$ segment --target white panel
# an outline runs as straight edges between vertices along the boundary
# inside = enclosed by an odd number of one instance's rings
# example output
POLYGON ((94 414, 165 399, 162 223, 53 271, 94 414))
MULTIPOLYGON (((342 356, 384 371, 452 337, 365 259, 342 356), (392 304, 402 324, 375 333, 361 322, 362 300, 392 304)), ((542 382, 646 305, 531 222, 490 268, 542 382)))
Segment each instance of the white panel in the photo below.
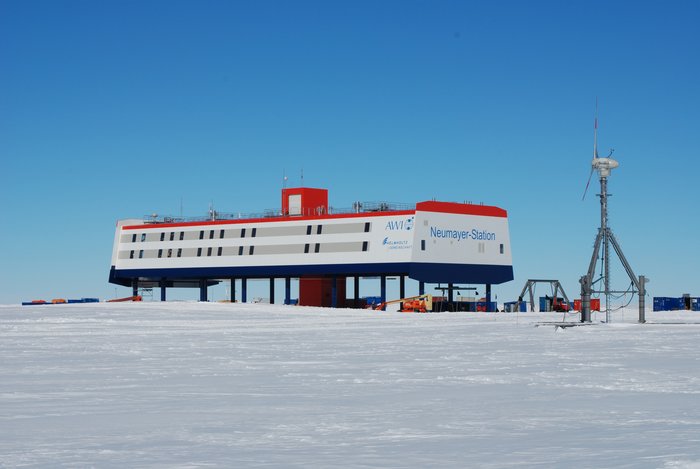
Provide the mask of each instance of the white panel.
POLYGON ((446 263, 493 265, 512 265, 510 247, 507 218, 471 215, 466 215, 421 211, 416 214, 415 240, 411 259, 415 262, 446 263), (425 250, 422 250, 421 240, 425 242, 425 250), (500 252, 503 245, 503 253, 500 252))
POLYGON ((301 198, 301 194, 294 194, 288 196, 289 215, 301 215, 302 211, 301 212, 302 203, 301 198))

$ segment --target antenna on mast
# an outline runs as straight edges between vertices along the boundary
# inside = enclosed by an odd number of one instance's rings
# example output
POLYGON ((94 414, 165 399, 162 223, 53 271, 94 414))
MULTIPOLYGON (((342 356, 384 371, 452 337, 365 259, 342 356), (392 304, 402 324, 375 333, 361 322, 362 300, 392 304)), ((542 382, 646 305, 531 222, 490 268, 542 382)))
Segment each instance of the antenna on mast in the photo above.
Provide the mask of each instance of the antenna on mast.
POLYGON ((593 158, 598 158, 597 143, 597 139, 598 117, 598 97, 596 96, 595 110, 594 125, 594 147, 593 158))
MULTIPOLYGON (((595 108, 594 123, 594 136, 593 159, 593 163, 598 158, 597 143, 598 114, 598 97, 596 96, 595 108)), ((586 184, 582 198, 582 201, 584 201, 588 190, 593 173, 595 170, 595 164, 593 164, 590 171, 588 180, 586 184)))

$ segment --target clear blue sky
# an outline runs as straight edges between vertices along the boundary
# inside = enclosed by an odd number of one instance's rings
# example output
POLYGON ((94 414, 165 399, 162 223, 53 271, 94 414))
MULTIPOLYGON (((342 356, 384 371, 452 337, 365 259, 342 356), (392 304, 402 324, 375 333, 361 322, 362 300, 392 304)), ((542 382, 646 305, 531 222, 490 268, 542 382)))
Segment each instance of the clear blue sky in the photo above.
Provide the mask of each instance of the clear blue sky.
MULTIPOLYGON (((550 1, 250 1, 0 1, 0 7, 0 192, 3 212, 0 233, 0 304, 54 297, 113 297, 116 289, 107 282, 116 219, 153 214, 180 214, 204 215, 211 201, 220 212, 254 212, 279 206, 283 170, 295 186, 303 167, 305 186, 328 187, 332 206, 349 207, 355 200, 411 203, 428 199, 483 202, 509 211, 515 280, 493 288, 500 301, 514 299, 528 277, 561 279, 570 296, 579 297, 578 278, 586 271, 600 216, 595 179, 585 203, 581 201, 592 154, 595 96, 600 99, 599 153, 613 147, 621 165, 610 178, 610 223, 636 273, 649 276, 652 296, 700 295, 698 235, 700 231, 700 3, 695 1, 550 1)), ((614 270, 614 287, 626 288, 628 281, 614 270)))

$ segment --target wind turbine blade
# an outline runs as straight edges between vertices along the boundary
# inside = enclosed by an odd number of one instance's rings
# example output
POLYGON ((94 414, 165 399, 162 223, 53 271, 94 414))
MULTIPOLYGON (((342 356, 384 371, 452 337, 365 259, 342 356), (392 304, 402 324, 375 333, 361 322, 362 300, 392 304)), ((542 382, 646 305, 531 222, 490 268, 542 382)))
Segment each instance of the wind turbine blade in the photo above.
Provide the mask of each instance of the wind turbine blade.
POLYGON ((589 176, 585 189, 583 194, 582 201, 585 200, 585 197, 590 184, 591 179, 594 171, 594 167, 592 167, 589 176))

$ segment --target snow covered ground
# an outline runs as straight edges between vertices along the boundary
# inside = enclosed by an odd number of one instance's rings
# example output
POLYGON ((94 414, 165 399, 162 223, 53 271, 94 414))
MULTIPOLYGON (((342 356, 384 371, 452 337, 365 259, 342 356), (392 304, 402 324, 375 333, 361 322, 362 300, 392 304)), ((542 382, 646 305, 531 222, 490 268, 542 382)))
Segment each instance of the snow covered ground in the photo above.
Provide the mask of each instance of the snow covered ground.
MULTIPOLYGON (((700 468, 700 324, 636 325, 636 311, 615 314, 615 323, 555 330, 553 326, 533 327, 536 322, 562 319, 562 314, 468 313, 416 314, 263 305, 171 303, 0 306, 0 467, 188 467, 283 468, 568 467, 700 468)), ((700 322, 700 313, 647 313, 649 321, 700 322)))

